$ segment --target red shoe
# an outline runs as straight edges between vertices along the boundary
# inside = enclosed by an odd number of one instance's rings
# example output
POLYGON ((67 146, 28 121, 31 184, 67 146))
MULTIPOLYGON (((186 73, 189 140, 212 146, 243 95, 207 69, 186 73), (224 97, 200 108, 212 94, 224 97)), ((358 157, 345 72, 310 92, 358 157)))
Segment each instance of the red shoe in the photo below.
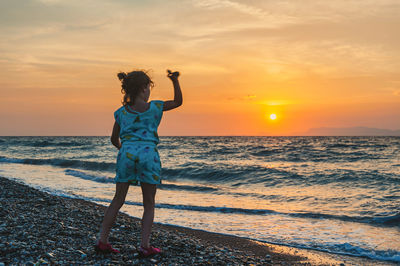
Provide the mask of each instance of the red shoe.
POLYGON ((96 252, 105 253, 120 253, 120 251, 116 249, 112 248, 111 244, 107 243, 108 244, 105 244, 100 241, 99 240, 95 246, 95 250, 96 252))
POLYGON ((140 247, 138 252, 141 257, 147 257, 155 255, 162 252, 161 249, 153 247, 154 246, 150 246, 149 248, 140 247))

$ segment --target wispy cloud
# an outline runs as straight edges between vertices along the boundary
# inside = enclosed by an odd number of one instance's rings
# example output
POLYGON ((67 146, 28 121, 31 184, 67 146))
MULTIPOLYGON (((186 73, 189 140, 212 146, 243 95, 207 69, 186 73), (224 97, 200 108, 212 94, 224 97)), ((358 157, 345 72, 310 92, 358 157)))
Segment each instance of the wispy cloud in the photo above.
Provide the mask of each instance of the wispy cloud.
POLYGON ((227 8, 231 8, 237 11, 254 16, 258 17, 263 18, 269 14, 264 10, 260 8, 255 7, 248 4, 233 1, 229 0, 197 0, 193 2, 196 6, 206 8, 212 9, 227 8))
POLYGON ((35 0, 36 2, 48 5, 53 5, 61 2, 63 0, 35 0))

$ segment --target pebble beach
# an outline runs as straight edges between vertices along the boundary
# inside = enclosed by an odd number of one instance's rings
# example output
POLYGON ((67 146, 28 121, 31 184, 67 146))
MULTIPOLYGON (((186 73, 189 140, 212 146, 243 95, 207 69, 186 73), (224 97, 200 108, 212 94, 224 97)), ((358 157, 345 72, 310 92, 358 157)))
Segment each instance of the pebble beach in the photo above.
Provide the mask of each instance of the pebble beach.
POLYGON ((104 213, 106 207, 87 201, 56 196, 38 190, 16 181, 0 177, 0 214, 1 218, 0 227, 0 265, 18 264, 33 265, 44 265, 48 264, 61 265, 69 264, 100 265, 122 265, 126 264, 135 265, 396 265, 359 257, 332 254, 311 250, 301 249, 264 243, 244 238, 181 227, 154 223, 151 244, 163 248, 163 253, 150 258, 139 258, 136 248, 140 240, 140 219, 122 213, 118 215, 116 223, 111 232, 110 241, 122 253, 104 255, 95 253, 93 248, 104 213))

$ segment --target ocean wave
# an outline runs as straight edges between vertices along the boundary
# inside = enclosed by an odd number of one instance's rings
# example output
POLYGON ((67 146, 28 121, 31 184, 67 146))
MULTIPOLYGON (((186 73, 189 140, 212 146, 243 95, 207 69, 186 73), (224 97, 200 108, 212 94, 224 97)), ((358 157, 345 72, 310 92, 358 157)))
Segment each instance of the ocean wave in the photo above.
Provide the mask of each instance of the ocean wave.
POLYGON ((400 213, 390 216, 376 217, 372 218, 373 222, 377 224, 381 224, 391 226, 399 226, 400 228, 400 213))
POLYGON ((87 180, 103 183, 114 183, 114 179, 109 177, 104 176, 100 176, 92 174, 88 174, 80 171, 69 169, 67 169, 64 171, 66 175, 68 175, 81 178, 87 180))
MULTIPOLYGON (((205 181, 216 184, 225 184, 237 187, 243 185, 256 184, 260 184, 266 187, 278 185, 305 185, 339 183, 357 182, 361 185, 379 182, 390 182, 394 184, 400 184, 400 179, 398 175, 389 174, 381 172, 377 172, 371 173, 370 171, 343 169, 336 169, 330 172, 316 172, 312 174, 302 174, 296 173, 296 170, 268 167, 258 164, 253 164, 247 165, 223 163, 190 162, 177 165, 173 168, 163 167, 161 173, 164 180, 169 180, 173 181, 180 180, 189 180, 194 181, 198 180, 205 181)), ((69 168, 93 171, 103 171, 114 174, 116 165, 114 162, 107 162, 87 160, 76 160, 56 158, 48 159, 20 158, 11 158, 0 156, 0 163, 15 163, 37 165, 48 165, 65 168, 69 168)))
POLYGON ((382 250, 366 249, 350 243, 341 243, 339 244, 326 244, 328 248, 318 249, 320 250, 338 254, 358 256, 361 257, 367 257, 373 259, 387 261, 400 262, 400 252, 396 250, 382 250))
POLYGON ((349 152, 343 151, 341 152, 329 150, 317 150, 306 148, 308 149, 302 149, 298 149, 289 151, 282 149, 269 149, 250 152, 249 155, 256 157, 268 158, 268 159, 273 161, 296 162, 352 162, 364 160, 369 160, 382 159, 384 155, 377 155, 362 151, 353 151, 349 152))
POLYGON ((227 162, 213 163, 198 162, 190 162, 175 166, 174 168, 163 167, 162 174, 167 179, 171 180, 184 179, 208 181, 213 183, 236 184, 239 182, 245 184, 257 184, 261 183, 266 185, 275 184, 278 178, 282 182, 286 182, 285 177, 290 182, 295 179, 301 180, 305 178, 305 177, 289 170, 285 170, 272 167, 268 167, 258 164, 236 164, 227 162))
POLYGON ((90 161, 79 160, 59 159, 60 158, 46 159, 22 158, 11 158, 0 156, 0 163, 15 163, 35 165, 49 165, 61 167, 69 167, 88 170, 112 171, 115 171, 115 163, 90 161))
POLYGON ((360 149, 360 144, 354 143, 335 143, 331 144, 326 144, 324 147, 328 149, 331 148, 336 148, 345 149, 349 148, 350 149, 360 149))
POLYGON ((261 157, 273 155, 279 154, 283 152, 283 150, 279 149, 265 149, 265 147, 263 147, 263 150, 253 151, 255 152, 250 152, 250 155, 261 157))
POLYGON ((218 189, 213 187, 205 186, 198 185, 198 186, 183 185, 167 184, 162 184, 157 187, 161 189, 172 190, 185 190, 189 191, 208 192, 213 192, 218 191, 218 189))
MULTIPOLYGON (((297 217, 315 219, 326 219, 346 221, 364 223, 370 224, 381 225, 389 227, 400 226, 398 222, 399 218, 399 215, 390 216, 384 217, 352 217, 344 215, 337 215, 318 213, 305 212, 303 213, 292 213, 278 212, 273 210, 263 209, 257 209, 235 208, 228 207, 206 206, 183 205, 169 204, 156 204, 156 207, 160 208, 169 209, 173 209, 193 211, 225 213, 234 214, 261 215, 268 215, 272 214, 279 215, 284 215, 293 217, 297 217)), ((135 203, 132 205, 136 205, 139 203, 135 203)))
MULTIPOLYGON (((299 174, 273 168, 268 168, 257 165, 248 165, 244 166, 240 165, 213 165, 201 163, 190 162, 175 168, 170 168, 162 167, 162 174, 164 179, 171 180, 185 179, 194 180, 205 180, 215 183, 226 182, 230 183, 240 181, 251 184, 263 183, 267 185, 271 182, 275 183, 274 178, 281 177, 287 177, 291 180, 295 178, 302 178, 299 174)), ((96 171, 102 171, 115 172, 116 163, 79 160, 75 160, 55 158, 51 159, 17 158, 11 158, 0 156, 0 163, 15 163, 37 165, 50 165, 60 167, 96 171)))
MULTIPOLYGON (((156 203, 155 206, 156 208, 167 209, 182 210, 193 211, 208 212, 231 213, 249 214, 256 215, 272 214, 273 213, 280 214, 272 210, 249 209, 237 208, 223 207, 207 206, 185 205, 174 204, 162 203, 156 203)), ((85 197, 82 199, 91 201, 102 202, 111 202, 107 199, 87 197, 85 197)), ((130 205, 139 206, 143 206, 142 202, 129 201, 125 201, 125 204, 130 205)))
POLYGON ((343 243, 303 243, 299 243, 293 242, 289 244, 278 241, 267 241, 260 239, 255 239, 261 242, 273 244, 282 245, 298 248, 315 250, 330 253, 332 254, 347 255, 359 257, 363 257, 375 260, 400 263, 400 251, 391 249, 385 250, 381 250, 370 248, 364 248, 347 242, 343 243))
MULTIPOLYGON (((71 169, 67 169, 64 171, 66 175, 68 175, 88 180, 95 182, 104 183, 114 183, 114 178, 100 175, 98 175, 91 173, 86 173, 84 172, 71 169)), ((168 190, 183 190, 190 191, 207 192, 211 192, 218 191, 218 189, 212 187, 199 185, 195 186, 186 185, 166 184, 162 184, 157 186, 159 189, 168 190)))
POLYGON ((395 227, 400 227, 400 214, 393 215, 381 217, 371 216, 356 216, 338 215, 318 213, 305 212, 303 213, 286 213, 286 215, 297 217, 305 218, 320 219, 330 219, 351 222, 356 222, 361 223, 372 224, 380 226, 395 227))
POLYGON ((381 151, 388 147, 386 144, 371 143, 365 142, 356 142, 354 141, 342 143, 337 143, 338 139, 333 139, 329 142, 328 139, 318 140, 318 138, 292 138, 290 142, 283 141, 280 143, 266 143, 263 145, 250 145, 237 150, 255 158, 264 158, 275 161, 302 162, 329 162, 333 161, 338 162, 350 162, 364 160, 370 160, 386 158, 387 154, 376 151, 381 151), (336 141, 332 143, 331 141, 336 141))
MULTIPOLYGON (((319 213, 305 212, 304 213, 298 212, 289 213, 276 211, 267 209, 253 209, 239 208, 229 207, 209 206, 187 205, 175 204, 161 203, 157 203, 155 208, 191 211, 204 212, 213 212, 227 214, 234 214, 257 215, 282 215, 286 216, 303 218, 314 219, 319 219, 336 220, 362 223, 388 227, 399 227, 400 225, 398 222, 400 214, 393 215, 384 217, 352 217, 344 215, 336 215, 319 213)), ((126 201, 125 204, 129 205, 142 206, 142 202, 126 201)), ((103 199, 97 198, 85 198, 83 199, 94 201, 99 201, 103 202, 107 200, 103 199)))
POLYGON ((58 147, 75 147, 86 146, 89 144, 74 141, 70 142, 60 141, 62 142, 53 141, 41 140, 43 141, 25 142, 22 144, 26 146, 37 147, 53 147, 51 146, 58 147))
POLYGON ((99 143, 93 143, 93 140, 96 140, 96 137, 4 137, 0 139, 0 143, 6 143, 15 147, 19 146, 26 147, 53 147, 51 146, 58 147, 76 147, 93 145, 99 143))

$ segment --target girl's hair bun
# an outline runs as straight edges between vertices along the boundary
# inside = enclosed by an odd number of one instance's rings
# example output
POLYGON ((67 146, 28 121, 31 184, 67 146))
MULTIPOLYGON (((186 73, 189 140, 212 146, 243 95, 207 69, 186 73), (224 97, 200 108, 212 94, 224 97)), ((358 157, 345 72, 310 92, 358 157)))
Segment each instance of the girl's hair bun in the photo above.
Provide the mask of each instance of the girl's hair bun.
POLYGON ((117 74, 117 75, 120 81, 121 79, 121 81, 124 80, 127 76, 127 74, 125 72, 121 72, 117 74))

